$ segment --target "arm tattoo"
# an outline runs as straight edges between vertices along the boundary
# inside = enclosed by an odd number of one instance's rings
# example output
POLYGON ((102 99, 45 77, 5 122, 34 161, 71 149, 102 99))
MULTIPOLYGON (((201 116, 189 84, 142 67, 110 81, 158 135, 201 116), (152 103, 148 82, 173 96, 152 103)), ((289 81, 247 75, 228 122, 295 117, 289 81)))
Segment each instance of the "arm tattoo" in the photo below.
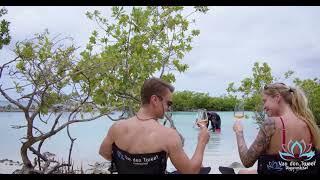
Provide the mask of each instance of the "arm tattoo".
POLYGON ((249 167, 253 166, 256 161, 261 154, 263 154, 268 147, 270 142, 271 138, 275 131, 275 124, 274 119, 267 118, 261 127, 257 136, 255 140, 252 144, 249 149, 248 149, 242 132, 236 134, 238 147, 240 158, 242 162, 245 167, 249 167))

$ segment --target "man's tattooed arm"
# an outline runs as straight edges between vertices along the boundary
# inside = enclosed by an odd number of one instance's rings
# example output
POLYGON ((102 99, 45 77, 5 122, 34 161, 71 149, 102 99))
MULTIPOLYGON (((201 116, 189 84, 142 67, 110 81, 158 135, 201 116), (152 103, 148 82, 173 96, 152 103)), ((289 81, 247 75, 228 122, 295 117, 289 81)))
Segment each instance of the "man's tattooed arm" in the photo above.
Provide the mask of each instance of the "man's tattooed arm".
POLYGON ((249 149, 248 149, 244 139, 243 132, 237 132, 236 135, 238 147, 239 154, 243 165, 248 168, 249 167, 253 166, 256 161, 261 154, 263 154, 269 145, 271 138, 275 131, 275 123, 274 119, 270 118, 266 119, 262 125, 256 138, 252 145, 251 145, 249 149))

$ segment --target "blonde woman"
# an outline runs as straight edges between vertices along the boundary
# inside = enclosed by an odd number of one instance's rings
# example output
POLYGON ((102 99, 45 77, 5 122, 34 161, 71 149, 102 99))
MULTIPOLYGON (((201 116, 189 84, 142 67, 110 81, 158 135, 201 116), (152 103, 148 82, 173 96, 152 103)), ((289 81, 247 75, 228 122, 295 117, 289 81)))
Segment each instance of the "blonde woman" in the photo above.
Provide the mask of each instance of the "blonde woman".
POLYGON ((235 131, 240 159, 245 167, 252 167, 258 160, 258 170, 240 170, 239 173, 277 174, 304 174, 308 173, 315 174, 319 173, 320 161, 319 151, 320 149, 320 132, 318 127, 315 122, 312 112, 308 107, 308 101, 305 95, 301 89, 288 86, 282 83, 273 83, 265 86, 262 93, 265 113, 266 112, 268 117, 263 123, 255 140, 248 149, 244 138, 243 128, 240 121, 236 121, 233 127, 234 131, 235 131))

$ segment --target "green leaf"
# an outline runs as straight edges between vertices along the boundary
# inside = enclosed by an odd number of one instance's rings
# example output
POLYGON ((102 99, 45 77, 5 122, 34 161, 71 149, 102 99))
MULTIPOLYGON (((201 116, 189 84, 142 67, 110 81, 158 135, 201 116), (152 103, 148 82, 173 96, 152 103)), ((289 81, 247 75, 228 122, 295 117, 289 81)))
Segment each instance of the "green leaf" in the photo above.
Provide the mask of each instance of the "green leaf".
MULTIPOLYGON (((105 31, 90 38, 86 50, 81 53, 80 68, 88 68, 86 74, 90 75, 90 87, 92 90, 92 101, 97 104, 102 108, 112 109, 113 108, 120 108, 126 105, 130 105, 134 108, 139 107, 140 102, 120 94, 130 94, 134 97, 140 97, 140 88, 146 79, 153 76, 161 71, 163 66, 165 72, 162 78, 170 82, 175 82, 175 74, 168 71, 184 72, 190 67, 183 63, 183 58, 186 52, 191 52, 192 48, 191 43, 193 36, 199 35, 200 31, 196 29, 192 31, 188 29, 189 24, 192 20, 192 16, 185 17, 184 7, 136 7, 128 8, 128 12, 125 12, 123 7, 112 7, 111 19, 100 14, 97 20, 97 29, 103 28, 105 31)), ((86 80, 84 76, 71 76, 75 82, 83 82, 86 80)))
POLYGON ((192 30, 192 35, 194 36, 198 36, 200 34, 200 30, 192 30))

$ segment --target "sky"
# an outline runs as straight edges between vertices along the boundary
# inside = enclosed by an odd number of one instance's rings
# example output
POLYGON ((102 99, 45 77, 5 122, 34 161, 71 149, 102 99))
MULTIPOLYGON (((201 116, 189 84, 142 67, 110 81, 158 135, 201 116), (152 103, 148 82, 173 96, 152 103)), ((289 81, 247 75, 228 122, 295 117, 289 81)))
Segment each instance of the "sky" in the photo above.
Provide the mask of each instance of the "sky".
MULTIPOLYGON (((273 76, 281 77, 286 71, 291 70, 295 71, 295 76, 302 79, 320 77, 320 25, 319 21, 320 15, 320 7, 314 7, 280 6, 276 7, 268 6, 251 7, 241 6, 221 6, 215 7, 210 6, 208 14, 196 16, 196 22, 194 26, 200 30, 200 35, 194 38, 192 51, 186 54, 182 62, 189 65, 189 69, 184 74, 176 73, 176 82, 173 84, 177 91, 187 90, 208 93, 212 96, 218 96, 226 94, 226 88, 231 81, 237 84, 243 79, 251 76, 254 62, 266 62, 271 66, 273 76)), ((9 13, 3 17, 11 22, 10 27, 10 31, 12 38, 11 44, 0 51, 0 64, 5 63, 12 53, 8 50, 13 47, 15 42, 30 38, 36 33, 42 32, 47 28, 52 35, 60 34, 73 37, 75 44, 79 45, 84 48, 92 31, 97 28, 96 24, 85 16, 86 11, 100 10, 105 16, 110 16, 111 12, 110 7, 78 6, 58 7, 34 7, 30 6, 22 7, 15 6, 13 7, 6 7, 9 13)), ((0 83, 7 84, 2 79, 0 83)), ((4 98, 0 96, 0 101, 4 98)))

